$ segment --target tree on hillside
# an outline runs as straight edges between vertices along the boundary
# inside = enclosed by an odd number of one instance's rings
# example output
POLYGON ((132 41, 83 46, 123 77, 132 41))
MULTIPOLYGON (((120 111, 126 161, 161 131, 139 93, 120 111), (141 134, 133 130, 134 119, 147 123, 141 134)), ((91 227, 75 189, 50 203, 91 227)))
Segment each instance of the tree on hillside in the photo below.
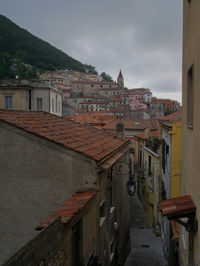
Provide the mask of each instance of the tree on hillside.
POLYGON ((112 77, 108 74, 107 75, 104 71, 103 73, 102 71, 101 76, 104 81, 113 82, 113 81, 112 77))
POLYGON ((98 75, 98 73, 95 68, 94 66, 85 64, 86 69, 88 69, 90 74, 93 74, 98 75))

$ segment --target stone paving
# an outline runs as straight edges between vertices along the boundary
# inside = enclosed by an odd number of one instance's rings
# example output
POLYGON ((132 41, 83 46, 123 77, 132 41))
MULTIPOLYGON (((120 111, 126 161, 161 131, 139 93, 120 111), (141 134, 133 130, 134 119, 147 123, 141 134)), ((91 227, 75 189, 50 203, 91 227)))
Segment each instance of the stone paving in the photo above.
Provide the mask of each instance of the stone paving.
POLYGON ((146 215, 140 202, 136 196, 131 198, 131 221, 130 238, 131 250, 125 262, 124 266, 166 266, 168 265, 164 257, 162 246, 161 238, 156 236, 153 231, 152 227, 148 223, 147 215, 146 215))

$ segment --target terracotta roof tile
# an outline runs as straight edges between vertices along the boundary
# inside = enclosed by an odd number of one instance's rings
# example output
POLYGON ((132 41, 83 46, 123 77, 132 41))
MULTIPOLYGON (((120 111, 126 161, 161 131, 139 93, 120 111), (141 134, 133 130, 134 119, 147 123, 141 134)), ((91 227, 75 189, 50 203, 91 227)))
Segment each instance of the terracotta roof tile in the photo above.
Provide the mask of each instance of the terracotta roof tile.
POLYGON ((73 115, 65 116, 65 118, 72 120, 73 120, 82 124, 86 124, 94 126, 98 126, 98 125, 102 126, 108 123, 110 123, 117 119, 114 117, 109 115, 105 115, 105 113, 103 112, 94 112, 94 114, 92 113, 83 114, 77 115, 73 115))
POLYGON ((68 222, 83 209, 92 198, 96 195, 96 191, 88 191, 86 192, 78 193, 74 194, 71 198, 58 209, 55 211, 47 218, 39 224, 36 228, 36 230, 41 230, 47 226, 54 220, 58 217, 61 217, 61 221, 62 223, 66 223, 68 222))
POLYGON ((158 120, 161 121, 174 121, 178 120, 182 118, 182 110, 179 110, 166 116, 164 116, 158 117, 158 120))
POLYGON ((110 102, 122 102, 122 98, 116 97, 112 97, 114 98, 110 98, 109 101, 110 102))
POLYGON ((34 134, 44 138, 51 141, 55 142, 65 147, 73 150, 93 159, 94 160, 99 161, 105 157, 116 151, 119 148, 124 146, 125 142, 120 139, 116 139, 113 135, 106 133, 100 129, 95 128, 90 126, 83 125, 65 118, 60 117, 43 112, 10 111, 0 110, 0 120, 16 126, 26 131, 34 134))
POLYGON ((183 216, 192 213, 194 213, 196 209, 196 207, 190 195, 185 195, 187 196, 183 196, 175 198, 169 200, 165 200, 161 202, 158 209, 163 213, 163 216, 167 216, 167 217, 172 219, 174 217, 183 216))
POLYGON ((103 129, 111 130, 115 130, 118 122, 122 122, 124 124, 124 128, 127 129, 143 129, 147 128, 156 129, 158 126, 158 121, 156 120, 151 119, 135 120, 118 119, 118 120, 111 122, 113 123, 106 124, 104 127, 103 125, 103 129))

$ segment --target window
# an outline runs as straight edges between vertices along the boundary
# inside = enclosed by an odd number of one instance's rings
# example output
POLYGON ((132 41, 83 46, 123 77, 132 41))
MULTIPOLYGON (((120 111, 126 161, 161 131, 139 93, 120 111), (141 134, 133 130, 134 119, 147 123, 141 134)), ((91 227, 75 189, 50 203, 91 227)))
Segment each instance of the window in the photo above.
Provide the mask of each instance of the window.
POLYGON ((37 98, 37 111, 42 111, 43 107, 43 99, 41 98, 37 98))
POLYGON ((193 128, 193 92, 194 94, 193 89, 193 65, 189 70, 187 74, 187 127, 189 128, 193 128))
POLYGON ((58 111, 58 96, 56 94, 56 109, 55 107, 56 110, 56 114, 58 111))
POLYGON ((52 112, 54 112, 54 99, 52 99, 52 112))
POLYGON ((59 103, 58 111, 60 114, 60 100, 59 103))
POLYGON ((148 175, 151 176, 151 156, 149 156, 148 161, 148 175))
POLYGON ((13 108, 12 97, 13 96, 5 96, 4 101, 5 99, 5 109, 12 109, 13 108))
POLYGON ((164 174, 165 172, 165 156, 166 158, 165 154, 166 148, 165 140, 162 139, 162 167, 164 174))
POLYGON ((100 216, 100 227, 103 225, 106 219, 106 214, 105 205, 105 201, 103 201, 100 206, 99 212, 100 216))
POLYGON ((72 262, 72 266, 78 266, 82 265, 82 259, 83 241, 83 231, 82 220, 80 220, 72 229, 72 262))

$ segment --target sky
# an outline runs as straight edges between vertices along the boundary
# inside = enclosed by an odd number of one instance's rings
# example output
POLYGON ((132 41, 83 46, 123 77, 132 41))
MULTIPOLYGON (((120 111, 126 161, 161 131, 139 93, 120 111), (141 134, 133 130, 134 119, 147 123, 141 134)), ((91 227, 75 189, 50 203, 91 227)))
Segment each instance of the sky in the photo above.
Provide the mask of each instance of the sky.
POLYGON ((155 97, 169 98, 181 101, 182 27, 182 0, 100 0, 33 0, 0 0, 0 14, 6 16, 19 26, 26 29, 34 35, 48 42, 83 63, 94 65, 99 73, 107 72, 115 81, 121 68, 126 87, 130 88, 149 88, 155 97))

